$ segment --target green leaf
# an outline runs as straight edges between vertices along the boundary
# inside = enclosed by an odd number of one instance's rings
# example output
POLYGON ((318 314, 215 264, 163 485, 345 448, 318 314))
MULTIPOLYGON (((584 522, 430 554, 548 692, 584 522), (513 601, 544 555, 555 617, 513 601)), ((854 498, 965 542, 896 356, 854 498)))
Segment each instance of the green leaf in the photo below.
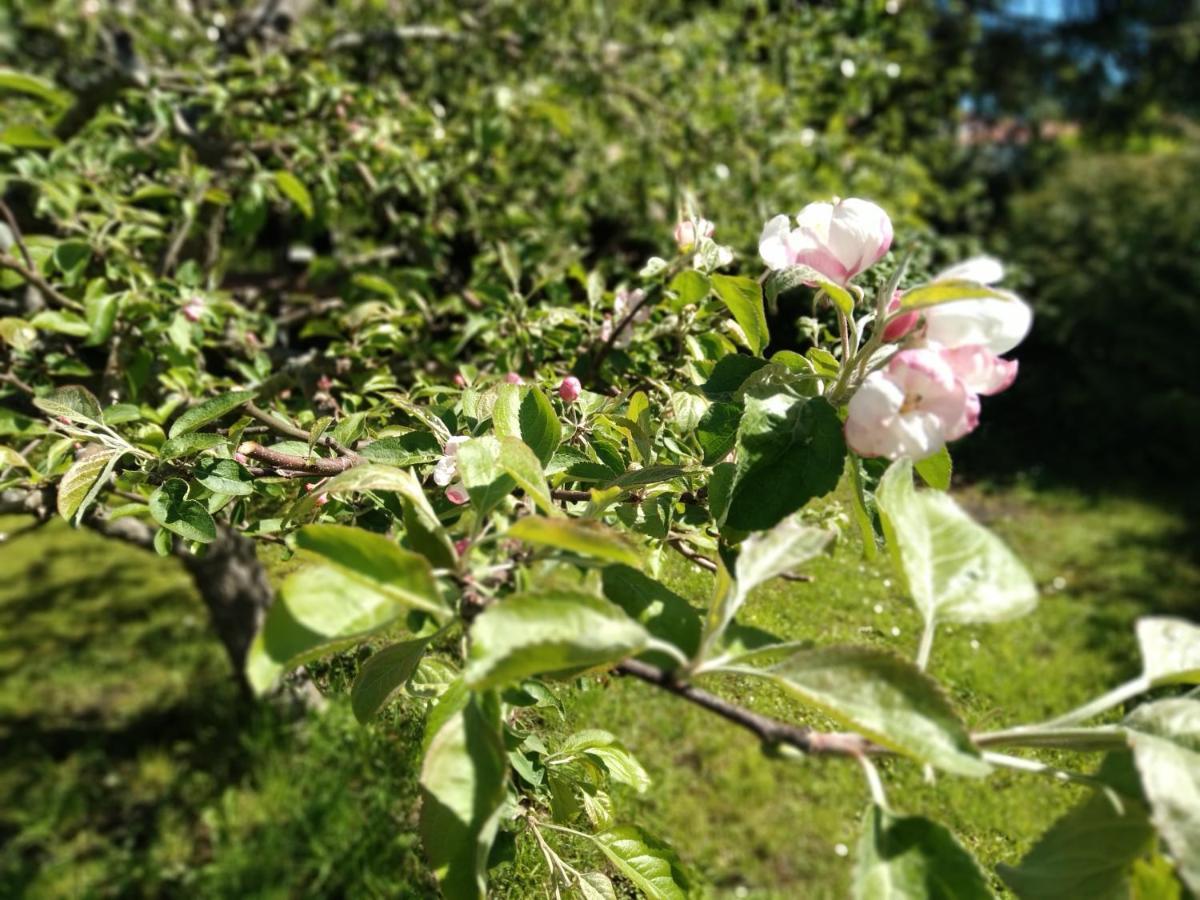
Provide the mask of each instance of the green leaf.
POLYGON ((970 854, 945 827, 919 816, 899 817, 877 806, 870 806, 865 814, 854 876, 854 900, 991 900, 994 896, 988 885, 987 877, 970 854))
MULTIPOLYGON (((620 607, 655 637, 677 647, 690 659, 699 649, 703 622, 700 614, 686 599, 639 571, 626 565, 610 565, 603 570, 602 583, 605 596, 620 607)), ((650 650, 638 657, 661 668, 670 669, 678 667, 678 660, 662 651, 650 650)))
POLYGON ((489 607, 476 619, 471 628, 472 642, 469 661, 464 671, 464 680, 474 689, 509 684, 534 675, 579 670, 617 662, 641 650, 650 638, 645 630, 609 601, 590 595, 564 590, 512 595, 489 607))
MULTIPOLYGON (((996 868, 1006 885, 1022 900, 1063 900, 1067 898, 1086 898, 1090 900, 1130 900, 1130 865, 1153 847, 1155 835, 1143 803, 1128 796, 1117 797, 1097 790, 1054 823, 1015 867, 1001 865, 996 868)), ((1113 754, 1106 761, 1103 772, 1130 766, 1127 754, 1113 754)))
POLYGON ((371 461, 397 467, 420 465, 436 461, 441 456, 442 450, 436 439, 432 434, 422 431, 415 431, 404 435, 384 437, 367 444, 359 449, 360 454, 371 461))
POLYGON ((795 519, 786 519, 769 531, 750 536, 741 544, 732 580, 717 579, 718 588, 706 620, 706 636, 709 641, 715 640, 730 624, 752 590, 778 576, 789 572, 823 552, 835 536, 833 532, 803 524, 795 519))
POLYGON ((514 479, 506 473, 500 463, 500 441, 490 435, 466 441, 459 449, 456 455, 458 470, 473 505, 480 516, 484 516, 507 497, 516 486, 514 479))
POLYGON ((420 779, 422 794, 420 830, 426 854, 447 900, 479 900, 486 896, 486 872, 488 855, 496 834, 506 792, 508 765, 502 737, 499 704, 493 695, 472 695, 463 706, 433 737, 424 758, 420 779))
POLYGON ((713 289, 731 312, 747 338, 751 350, 757 356, 761 356, 770 339, 765 313, 761 286, 756 280, 748 277, 713 274, 711 278, 713 289))
POLYGON ((40 77, 25 73, 9 68, 0 68, 0 91, 7 91, 21 93, 34 97, 56 106, 65 107, 71 104, 71 94, 59 89, 52 83, 40 77))
POLYGON ((576 885, 583 900, 617 900, 617 896, 611 881, 605 874, 599 872, 581 873, 576 885))
POLYGON ((59 146, 61 142, 51 133, 43 128, 32 124, 18 123, 4 128, 0 133, 0 144, 26 149, 51 149, 59 146))
POLYGON ((354 713, 359 722, 366 723, 373 719, 395 693, 412 677, 425 652, 431 638, 420 638, 390 645, 380 650, 367 659, 361 667, 351 689, 351 702, 354 713))
POLYGON ((531 449, 520 438, 507 437, 500 440, 499 462, 501 467, 534 501, 541 510, 549 515, 555 515, 558 511, 552 501, 549 487, 540 462, 531 449))
POLYGON ((304 184, 291 173, 285 170, 278 170, 273 174, 276 184, 281 192, 296 206, 306 219, 312 219, 315 211, 312 196, 304 184))
POLYGON ((257 390, 243 390, 228 393, 211 398, 187 410, 172 424, 168 433, 169 439, 193 432, 232 411, 256 396, 257 390))
POLYGON ((1200 895, 1200 701, 1180 697, 1143 704, 1135 709, 1125 720, 1134 757, 1143 790, 1151 808, 1151 821, 1176 860, 1180 877, 1193 893, 1200 895))
POLYGON ((198 481, 212 492, 237 496, 246 496, 253 493, 253 478, 248 471, 232 459, 209 459, 198 461, 193 471, 198 481))
POLYGON ((801 651, 766 669, 736 668, 738 672, 772 679, 806 703, 882 745, 957 775, 985 776, 991 769, 980 757, 960 719, 934 681, 906 660, 876 649, 863 647, 836 647, 801 651))
POLYGON ((727 399, 742 386, 749 377, 768 364, 765 360, 737 353, 732 353, 721 358, 714 367, 708 379, 701 387, 702 391, 713 400, 727 399))
POLYGON ((721 461, 735 446, 738 428, 742 414, 741 406, 733 403, 718 402, 712 404, 701 418, 696 429, 696 437, 702 451, 704 465, 711 466, 721 461))
POLYGON ((119 293, 90 295, 84 299, 86 321, 89 326, 88 338, 86 342, 86 346, 98 346, 107 342, 112 334, 121 299, 123 295, 119 293))
POLYGON ((766 293, 771 302, 784 292, 800 285, 815 286, 824 291, 843 314, 847 316, 853 316, 854 297, 847 289, 829 280, 817 270, 803 265, 796 265, 783 270, 773 272, 766 282, 766 293))
POLYGON ((85 319, 73 312, 56 310, 44 310, 33 316, 29 321, 32 326, 40 330, 49 331, 74 337, 85 337, 89 335, 91 330, 89 324, 85 319))
POLYGON ((94 395, 84 387, 76 385, 70 385, 61 388, 48 397, 35 398, 33 402, 36 407, 51 416, 61 417, 75 423, 91 426, 99 426, 103 414, 100 405, 94 395))
POLYGON ((295 572, 285 580, 248 657, 247 678, 258 693, 268 690, 283 671, 355 642, 392 624, 414 608, 444 619, 447 613, 426 558, 400 548, 385 536, 348 526, 323 524, 305 526, 294 535, 297 547, 320 560, 295 572))
POLYGON ((162 459, 167 460, 193 455, 222 445, 227 443, 227 438, 219 434, 207 433, 188 433, 170 439, 164 442, 159 450, 159 454, 162 459))
POLYGON ((216 524, 203 504, 188 498, 189 490, 187 483, 176 477, 167 480, 150 495, 148 502, 151 515, 162 527, 188 540, 204 543, 209 543, 216 539, 216 524))
POLYGON ((953 468, 948 448, 944 445, 937 453, 916 462, 914 466, 916 472, 928 486, 941 491, 947 491, 950 487, 953 468))
POLYGON ((1142 659, 1144 675, 1154 687, 1172 684, 1200 684, 1200 626, 1180 618, 1155 616, 1140 618, 1136 624, 1137 638, 1142 659))
POLYGON ((641 555, 621 534, 594 520, 559 517, 526 516, 520 519, 510 527, 507 536, 530 543, 551 547, 610 562, 621 563, 636 568, 641 566, 641 555))
POLYGON ((90 260, 92 253, 91 247, 84 241, 74 240, 60 241, 55 247, 51 257, 56 268, 69 280, 79 275, 90 260))
POLYGON ((690 890, 689 883, 675 852, 669 845, 636 826, 625 825, 615 827, 594 835, 592 839, 619 872, 627 878, 650 900, 686 900, 690 890))
POLYGON ((917 491, 913 485, 911 461, 903 460, 894 463, 881 479, 876 498, 892 558, 900 577, 906 582, 913 601, 928 622, 950 621, 964 623, 1001 621, 1029 613, 1038 602, 1035 583, 1018 559, 995 535, 971 519, 948 495, 938 491, 917 491))
POLYGON ((102 473, 110 473, 119 457, 124 454, 105 447, 93 447, 79 457, 64 474, 59 484, 57 492, 57 511, 64 520, 70 521, 77 513, 81 516, 86 512, 88 496, 94 496, 92 489, 102 487, 101 481, 102 473))
POLYGON ((542 466, 549 464, 561 441, 561 424, 549 400, 536 386, 526 387, 503 383, 497 388, 496 401, 492 414, 494 428, 497 436, 519 438, 531 448, 542 466))
POLYGON ((924 308, 944 303, 972 299, 986 299, 1011 300, 1015 298, 1011 293, 966 280, 943 280, 934 282, 905 291, 901 296, 901 309, 906 310, 924 308))
POLYGON ((614 740, 606 744, 600 744, 589 748, 584 752, 600 761, 608 772, 612 780, 629 786, 639 793, 643 793, 651 786, 651 778, 634 756, 619 742, 614 740))
POLYGON ((710 283, 704 274, 693 269, 688 269, 681 272, 673 278, 668 287, 678 296, 678 301, 681 306, 699 303, 708 293, 710 289, 710 283))
POLYGON ((814 499, 830 492, 836 487, 844 467, 845 447, 840 419, 831 405, 822 398, 799 398, 783 392, 764 398, 748 396, 737 439, 738 455, 725 522, 730 527, 744 531, 766 530, 814 499))

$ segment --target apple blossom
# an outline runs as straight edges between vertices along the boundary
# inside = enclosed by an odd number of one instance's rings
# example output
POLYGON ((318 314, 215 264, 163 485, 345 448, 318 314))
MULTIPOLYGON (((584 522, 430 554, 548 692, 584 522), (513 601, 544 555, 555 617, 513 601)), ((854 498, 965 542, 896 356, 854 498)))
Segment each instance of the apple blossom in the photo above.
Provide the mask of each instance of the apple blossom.
POLYGON ((936 349, 918 348, 897 352, 885 368, 869 375, 849 402, 845 433, 848 445, 861 456, 922 459, 936 452, 948 441, 962 437, 977 427, 979 415, 979 399, 959 379, 951 366, 936 349))
MULTIPOLYGON (((1015 294, 1002 290, 1003 298, 987 296, 957 300, 931 307, 924 311, 925 338, 949 349, 980 344, 997 355, 1010 351, 1018 345, 1028 333, 1032 324, 1032 308, 1015 294)), ((935 281, 965 281, 987 286, 1003 279, 1004 267, 998 260, 984 256, 971 259, 943 271, 935 277, 935 281)))
POLYGON ((967 345, 962 347, 941 349, 941 356, 949 365, 957 377, 969 391, 977 394, 990 395, 998 393, 1009 387, 1015 379, 1018 371, 1018 361, 1002 359, 982 345, 967 345))
MULTIPOLYGON (((884 341, 890 343, 898 341, 907 336, 916 327, 921 314, 916 310, 900 314, 889 320, 885 326, 882 337, 884 341)), ((894 313, 900 308, 902 291, 896 290, 886 310, 890 313, 894 313)))
POLYGON ((795 229, 787 215, 778 215, 767 222, 760 236, 759 252, 769 269, 780 270, 796 265, 809 266, 831 282, 843 285, 881 259, 891 246, 893 231, 891 222, 885 211, 873 202, 857 198, 849 198, 831 203, 817 202, 808 204, 797 215, 795 229))
POLYGON ((581 394, 582 390, 581 384, 578 378, 574 376, 568 376, 563 379, 558 388, 558 393, 561 399, 567 403, 573 403, 578 400, 581 394))
POLYGON ((509 384, 518 385, 524 385, 524 380, 518 373, 509 371, 504 377, 504 381, 509 384))
POLYGON ((676 226, 674 232, 674 238, 679 249, 684 252, 691 250, 700 240, 712 237, 715 232, 715 224, 708 220, 703 218, 681 220, 676 226))
POLYGON ((469 440, 469 436, 462 435, 450 437, 446 442, 443 448, 443 454, 436 463, 433 474, 434 482, 439 486, 446 488, 445 495, 451 502, 459 506, 468 502, 469 497, 459 477, 457 461, 457 452, 462 445, 469 440))

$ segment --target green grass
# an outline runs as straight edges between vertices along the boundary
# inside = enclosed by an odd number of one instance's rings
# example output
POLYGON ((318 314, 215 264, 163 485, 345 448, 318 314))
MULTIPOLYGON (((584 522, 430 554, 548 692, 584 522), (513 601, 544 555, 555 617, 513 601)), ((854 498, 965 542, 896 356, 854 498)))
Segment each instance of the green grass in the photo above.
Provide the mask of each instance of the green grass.
MULTIPOLYGON (((429 896, 433 891, 416 842, 413 738, 421 724, 419 708, 398 704, 373 728, 355 725, 344 696, 334 696, 326 712, 297 720, 243 703, 233 689, 224 657, 206 630, 205 613, 185 576, 174 566, 57 524, 2 545, 0 569, 0 896, 54 897, 157 895, 277 897, 429 896)), ((996 727, 1066 709, 1137 670, 1132 619, 1152 610, 1195 616, 1200 577, 1182 517, 1130 499, 1089 499, 1068 492, 1035 494, 1019 489, 966 491, 959 497, 1021 552, 1044 591, 1037 613, 1006 626, 945 628, 938 634, 930 669, 956 686, 952 694, 972 727, 996 727)), ((837 846, 853 847, 865 793, 859 771, 844 760, 768 760, 749 734, 638 683, 615 679, 572 693, 565 721, 549 723, 557 731, 599 726, 618 733, 655 778, 649 794, 619 793, 619 816, 654 829, 676 846, 706 894, 735 897, 845 897, 852 861, 837 846)), ((866 563, 848 539, 831 559, 811 565, 811 584, 776 583, 756 592, 744 612, 746 621, 788 638, 871 643, 913 655, 919 623, 882 562, 866 563)), ((983 782, 952 779, 927 787, 914 766, 889 761, 884 775, 895 807, 936 817, 955 830, 987 866, 1014 860, 1077 793, 1051 780, 1000 773, 983 782)), ((540 896, 537 852, 527 848, 495 881, 498 897, 540 896)), ((825 725, 760 685, 717 680, 713 687, 770 712, 825 725)), ((675 589, 699 602, 707 595, 707 577, 679 561, 667 573, 675 589)), ((329 668, 332 684, 344 684, 353 656, 329 668)))

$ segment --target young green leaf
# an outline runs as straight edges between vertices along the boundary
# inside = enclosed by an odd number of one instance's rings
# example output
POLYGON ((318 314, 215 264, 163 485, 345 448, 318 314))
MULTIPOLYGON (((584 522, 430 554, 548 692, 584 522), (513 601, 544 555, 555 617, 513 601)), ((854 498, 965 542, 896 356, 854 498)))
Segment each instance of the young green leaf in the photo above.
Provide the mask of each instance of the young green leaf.
POLYGON ((844 466, 845 446, 840 419, 829 403, 820 398, 799 398, 784 392, 764 398, 748 396, 737 437, 738 455, 725 522, 729 527, 744 531, 766 530, 797 511, 812 499, 825 495, 836 487, 844 466))
POLYGON ((382 535, 345 525, 309 525, 296 533, 297 548, 321 559, 319 563, 301 568, 285 580, 248 655, 247 676, 253 688, 261 693, 269 689, 283 672, 339 648, 351 644, 398 621, 413 608, 443 619, 447 614, 426 558, 402 549, 382 535))
POLYGON ((508 536, 526 542, 568 551, 581 555, 627 565, 636 568, 641 566, 641 558, 637 550, 623 536, 599 522, 592 520, 572 518, 550 518, 538 516, 527 516, 520 519, 509 528, 508 536))
POLYGON ((985 776, 991 769, 980 757, 960 719, 935 682, 910 663, 891 654, 867 647, 835 647, 801 651, 764 670, 738 666, 737 672, 771 679, 807 704, 886 747, 957 775, 985 776))
POLYGON ((943 303, 973 299, 986 299, 1009 300, 1014 299, 1014 295, 1001 289, 991 288, 975 282, 963 280, 941 280, 904 291, 901 297, 901 308, 905 310, 925 308, 943 303))
POLYGON ((1136 633, 1143 664, 1143 673, 1153 687, 1171 684, 1200 684, 1200 626, 1179 618, 1161 616, 1141 617, 1136 624, 1136 633))
POLYGON ((188 497, 189 489, 186 482, 176 477, 167 480, 150 495, 148 502, 151 515, 162 527, 188 540, 209 544, 217 538, 216 524, 203 504, 188 497))
POLYGON ((854 900, 991 900, 994 896, 988 885, 988 878, 971 855, 945 827, 919 816, 899 817, 873 804, 865 813, 854 875, 854 900))
POLYGON ((90 501, 100 489, 122 453, 105 447, 93 447, 78 458, 62 477, 57 490, 57 511, 64 520, 70 521, 78 513, 80 517, 85 513, 90 501))
MULTIPOLYGON (((1130 900, 1130 870, 1133 862, 1154 847, 1155 835, 1144 804, 1126 793, 1118 798, 1109 792, 1096 791, 1055 822, 1015 867, 1000 864, 997 871, 1005 883, 1021 900, 1062 900, 1066 898, 1087 898, 1091 900, 1130 900)), ((1135 776, 1128 772, 1130 762, 1127 753, 1109 755, 1100 775, 1117 776, 1123 782, 1131 782, 1135 776)))
POLYGON ((1194 894, 1200 895, 1200 700, 1173 698, 1144 704, 1136 708, 1125 720, 1140 782, 1151 809, 1151 821, 1175 858, 1180 877, 1194 894))
POLYGON ((751 350, 755 356, 761 356, 770 339, 765 313, 761 286, 755 279, 741 276, 732 276, 713 274, 711 278, 713 290, 734 316, 735 320, 745 334, 751 350))
POLYGON ((168 438, 175 438, 192 432, 230 412, 256 396, 257 390, 243 390, 226 393, 209 399, 187 410, 173 423, 168 433, 168 438))
POLYGON ((457 458, 458 470, 472 503, 480 516, 484 516, 509 495, 516 486, 516 482, 503 468, 500 461, 501 442, 493 436, 485 436, 467 441, 458 449, 457 458))
POLYGON ((881 481, 876 496, 893 562, 917 607, 928 622, 996 622, 1029 613, 1037 603, 1037 591, 1034 582, 1019 560, 995 535, 971 519, 949 496, 938 491, 917 491, 913 485, 911 461, 902 460, 892 464, 881 481))
POLYGON ((513 683, 530 676, 579 670, 617 662, 640 651, 650 639, 644 628, 609 601, 591 595, 564 591, 547 591, 513 595, 487 608, 473 623, 471 653, 463 675, 467 684, 475 690, 513 683))
POLYGON ((312 196, 305 185, 293 174, 285 170, 278 170, 273 174, 276 184, 281 192, 293 203, 306 219, 312 219, 315 212, 312 196))
POLYGON ((164 460, 171 460, 186 456, 191 456, 227 443, 227 438, 221 435, 212 433, 187 433, 169 439, 163 443, 159 450, 160 457, 164 460))
POLYGON ((77 424, 88 426, 98 426, 102 418, 102 410, 96 397, 84 387, 76 385, 69 385, 59 389, 48 397, 34 398, 33 403, 36 407, 51 416, 61 417, 77 424))
POLYGON ((580 873, 576 884, 583 900, 617 900, 617 895, 610 879, 602 873, 598 872, 580 873))
POLYGON ((238 496, 246 496, 253 493, 253 478, 247 470, 234 460, 206 458, 196 464, 193 471, 200 483, 214 492, 238 496))
POLYGON ((7 91, 20 93, 35 97, 52 105, 65 108, 71 104, 71 96, 68 92, 61 90, 50 82, 40 77, 8 68, 0 68, 0 91, 7 91))
POLYGON ((667 844, 637 826, 625 825, 614 827, 590 837, 618 871, 632 882, 650 900, 686 900, 690 890, 689 882, 674 850, 667 844))
POLYGON ((915 470, 925 483, 931 487, 941 491, 949 490, 953 470, 952 461, 947 447, 943 446, 937 453, 916 462, 914 466, 915 470))
POLYGON ((471 695, 459 711, 446 721, 429 742, 420 777, 422 796, 420 831, 426 854, 447 900, 482 900, 486 895, 486 864, 497 830, 506 790, 508 765, 502 737, 499 704, 494 695, 471 695))
POLYGON ((367 659, 361 667, 351 689, 351 705, 358 722, 366 723, 373 719, 395 693, 400 690, 415 672, 429 643, 430 638, 420 638, 390 645, 380 650, 367 659))
POLYGON ((546 515, 554 516, 559 514, 559 510, 553 505, 549 488, 539 460, 530 448, 521 439, 513 437, 500 438, 499 462, 501 467, 546 515))

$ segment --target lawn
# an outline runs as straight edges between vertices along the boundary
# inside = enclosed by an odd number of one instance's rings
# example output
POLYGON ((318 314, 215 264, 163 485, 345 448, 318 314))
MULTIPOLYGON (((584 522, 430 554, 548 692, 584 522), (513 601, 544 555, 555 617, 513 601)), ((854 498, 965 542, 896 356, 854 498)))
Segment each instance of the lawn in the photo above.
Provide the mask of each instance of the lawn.
MULTIPOLYGON (((323 670, 332 695, 327 710, 297 719, 243 702, 232 686, 223 654, 206 629, 205 612, 183 573, 171 564, 58 524, 11 538, 0 556, 0 896, 109 896, 314 897, 427 896, 434 892, 414 832, 416 800, 414 738, 422 724, 415 700, 395 705, 374 728, 358 727, 341 692, 356 661, 342 658, 323 670)), ((994 491, 972 488, 959 496, 1026 558, 1044 594, 1036 614, 1007 626, 946 628, 939 634, 930 666, 960 688, 956 697, 972 727, 994 727, 1063 710, 1137 670, 1130 624, 1147 611, 1196 614, 1200 578, 1183 515, 1135 500, 1017 487, 994 491)), ((638 683, 615 679, 573 692, 558 730, 601 727, 618 733, 657 783, 647 795, 620 794, 618 814, 654 829, 674 844, 707 894, 734 897, 845 897, 863 792, 859 771, 843 761, 767 759, 750 735, 638 683)), ((810 566, 811 583, 776 582, 755 594, 744 613, 745 621, 791 639, 870 642, 912 655, 919 623, 882 562, 863 562, 860 546, 847 536, 831 558, 810 566)), ((1038 832, 1073 801, 1077 790, 1049 780, 1001 773, 982 783, 950 779, 936 790, 924 786, 915 766, 888 762, 885 778, 897 808, 932 815, 953 828, 987 865, 1016 860, 1038 832)), ((538 896, 539 860, 531 849, 502 871, 494 886, 498 897, 538 896)), ((766 711, 807 721, 803 712, 757 686, 717 681, 713 687, 766 711)), ((698 602, 706 596, 707 576, 680 560, 668 574, 674 589, 698 602)), ((0 519, 0 532, 22 523, 0 519)))

